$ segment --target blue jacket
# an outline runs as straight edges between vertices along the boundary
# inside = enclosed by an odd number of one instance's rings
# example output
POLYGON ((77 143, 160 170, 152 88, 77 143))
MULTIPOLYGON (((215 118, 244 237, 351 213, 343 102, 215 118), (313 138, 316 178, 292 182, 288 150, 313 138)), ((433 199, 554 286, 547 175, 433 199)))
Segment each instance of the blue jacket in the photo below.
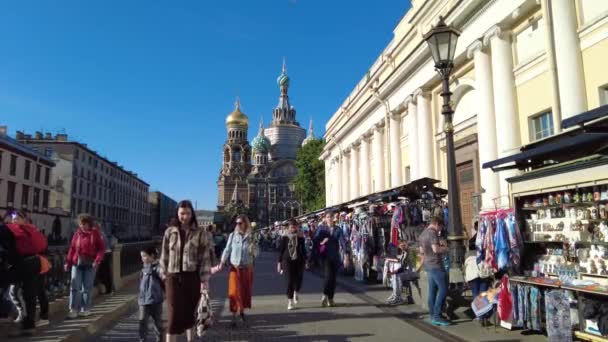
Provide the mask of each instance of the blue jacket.
POLYGON ((247 266, 253 264, 254 258, 251 252, 254 247, 250 244, 254 243, 252 235, 248 233, 244 235, 238 232, 232 232, 229 236, 227 243, 222 255, 221 262, 226 263, 229 261, 232 266, 247 266))
POLYGON ((138 305, 149 305, 162 303, 164 299, 163 296, 163 285, 160 276, 160 266, 158 261, 156 261, 149 265, 144 265, 141 276, 139 290, 138 305))

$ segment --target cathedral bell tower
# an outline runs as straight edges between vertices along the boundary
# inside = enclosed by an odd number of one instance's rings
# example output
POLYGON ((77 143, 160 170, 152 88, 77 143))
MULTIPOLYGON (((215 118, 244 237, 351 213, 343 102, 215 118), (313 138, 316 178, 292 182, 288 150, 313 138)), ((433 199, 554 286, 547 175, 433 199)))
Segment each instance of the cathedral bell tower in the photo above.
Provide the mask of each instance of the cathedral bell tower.
POLYGON ((251 147, 248 142, 248 117, 240 110, 240 103, 237 97, 234 111, 229 114, 226 119, 227 139, 223 147, 223 162, 218 183, 219 195, 218 208, 222 208, 226 205, 230 203, 231 198, 234 194, 234 191, 238 191, 238 197, 244 200, 247 205, 247 187, 238 187, 238 183, 245 184, 247 177, 251 170, 251 147))

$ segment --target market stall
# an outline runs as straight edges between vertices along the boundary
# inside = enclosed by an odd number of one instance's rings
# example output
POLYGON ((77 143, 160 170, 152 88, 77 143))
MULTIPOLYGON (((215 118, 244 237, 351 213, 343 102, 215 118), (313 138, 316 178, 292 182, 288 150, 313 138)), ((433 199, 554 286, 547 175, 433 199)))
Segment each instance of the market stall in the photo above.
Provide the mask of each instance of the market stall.
POLYGON ((541 306, 545 309, 538 312, 513 310, 514 316, 511 323, 514 327, 546 332, 550 339, 569 340, 573 328, 577 337, 582 339, 597 340, 608 336, 608 120, 608 105, 596 109, 562 121, 563 133, 548 138, 523 147, 520 153, 484 164, 483 168, 491 168, 496 171, 511 169, 521 170, 519 174, 508 179, 515 223, 519 227, 524 243, 520 252, 521 260, 518 264, 522 268, 510 268, 507 272, 521 275, 510 278, 512 297, 518 300, 519 307, 534 307, 541 306))

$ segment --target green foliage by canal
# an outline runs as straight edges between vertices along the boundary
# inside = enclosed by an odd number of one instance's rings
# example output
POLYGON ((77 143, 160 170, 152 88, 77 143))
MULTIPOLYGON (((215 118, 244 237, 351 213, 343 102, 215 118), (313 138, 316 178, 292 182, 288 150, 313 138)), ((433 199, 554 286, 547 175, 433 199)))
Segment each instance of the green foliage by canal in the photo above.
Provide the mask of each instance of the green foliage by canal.
POLYGON ((320 139, 314 139, 302 147, 297 153, 296 165, 298 170, 298 173, 295 179, 295 192, 297 197, 302 203, 303 212, 309 212, 320 209, 325 207, 325 167, 323 162, 319 158, 325 145, 325 141, 320 139))

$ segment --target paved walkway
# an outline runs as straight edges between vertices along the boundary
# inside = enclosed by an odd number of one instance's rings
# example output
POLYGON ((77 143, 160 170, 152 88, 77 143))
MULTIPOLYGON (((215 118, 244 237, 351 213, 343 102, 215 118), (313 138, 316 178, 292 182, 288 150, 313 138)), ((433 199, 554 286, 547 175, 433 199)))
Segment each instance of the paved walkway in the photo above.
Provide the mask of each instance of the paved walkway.
MULTIPOLYGON (((444 328, 434 327, 427 323, 425 313, 415 305, 405 305, 391 308, 382 303, 389 294, 389 290, 379 285, 365 285, 356 282, 350 277, 341 277, 336 297, 337 308, 321 308, 320 303, 322 280, 317 274, 306 272, 298 310, 286 311, 285 280, 276 271, 276 256, 272 253, 263 253, 257 261, 255 274, 253 308, 249 314, 248 327, 229 329, 230 315, 226 298, 227 271, 214 276, 211 283, 213 309, 219 322, 211 328, 203 340, 208 341, 264 341, 275 340, 298 341, 398 341, 408 340, 430 342, 437 341, 459 342, 464 341, 546 341, 546 336, 524 336, 519 332, 510 332, 500 328, 482 328, 467 319, 459 320, 455 325, 444 328)), ((38 329, 36 336, 20 340, 41 342, 90 341, 98 342, 117 341, 138 341, 138 325, 136 313, 136 284, 132 284, 113 297, 100 297, 93 310, 93 316, 86 319, 66 320, 62 317, 51 322, 50 326, 38 329)), ((186 341, 183 336, 179 341, 186 341)))
MULTIPOLYGON (((348 290, 340 287, 336 296, 337 308, 321 308, 320 303, 322 280, 317 275, 306 272, 298 310, 286 311, 285 280, 276 273, 276 265, 275 254, 263 253, 257 262, 255 274, 253 308, 249 315, 248 327, 240 327, 234 330, 229 328, 230 315, 226 298, 227 278, 226 272, 214 276, 211 285, 215 313, 220 321, 204 337, 204 341, 262 341, 275 340, 300 341, 387 341, 396 340, 439 341, 465 341, 420 320, 422 313, 414 306, 409 306, 407 312, 382 305, 374 298, 351 286, 345 286, 348 290)), ((133 341, 137 339, 137 314, 133 312, 121 318, 120 322, 97 336, 93 341, 133 341)), ((179 341, 186 341, 184 337, 179 341)))

